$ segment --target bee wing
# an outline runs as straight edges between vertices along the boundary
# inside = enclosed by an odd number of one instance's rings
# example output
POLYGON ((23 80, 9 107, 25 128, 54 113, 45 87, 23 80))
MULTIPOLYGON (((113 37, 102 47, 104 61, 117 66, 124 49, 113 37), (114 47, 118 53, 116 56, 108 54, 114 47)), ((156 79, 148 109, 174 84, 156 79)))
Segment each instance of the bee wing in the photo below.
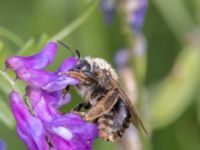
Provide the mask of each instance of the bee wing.
POLYGON ((88 121, 92 121, 106 113, 110 111, 116 103, 119 97, 119 92, 116 88, 115 90, 110 91, 101 99, 100 99, 98 103, 89 110, 85 116, 85 118, 84 119, 88 121))
POLYGON ((138 128, 138 130, 141 126, 142 128, 146 134, 147 132, 141 120, 134 107, 133 106, 133 105, 128 97, 125 92, 121 89, 119 85, 118 84, 119 92, 119 96, 128 108, 131 114, 132 118, 132 124, 138 128))

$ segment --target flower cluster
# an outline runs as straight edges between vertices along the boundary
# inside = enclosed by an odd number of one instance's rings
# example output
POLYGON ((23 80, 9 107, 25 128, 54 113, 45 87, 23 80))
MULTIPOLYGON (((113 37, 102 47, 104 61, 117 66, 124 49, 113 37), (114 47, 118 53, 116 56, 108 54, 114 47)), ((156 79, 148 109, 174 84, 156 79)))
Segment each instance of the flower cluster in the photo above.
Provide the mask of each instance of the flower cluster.
POLYGON ((76 58, 72 57, 65 59, 61 66, 54 72, 46 71, 45 68, 52 63, 56 53, 57 49, 57 43, 49 42, 44 48, 41 52, 35 55, 31 56, 24 57, 20 56, 13 56, 7 59, 5 63, 6 67, 10 69, 16 73, 17 78, 23 81, 27 84, 26 89, 26 97, 30 101, 31 109, 25 104, 22 96, 16 91, 12 91, 9 96, 11 109, 17 123, 17 132, 19 136, 28 147, 28 149, 33 150, 65 150, 63 149, 72 150, 91 150, 94 139, 98 136, 98 131, 96 125, 91 123, 87 123, 78 116, 72 113, 64 114, 60 113, 58 108, 69 102, 72 96, 69 93, 63 94, 63 89, 69 85, 76 85, 79 81, 75 79, 59 73, 62 72, 66 72, 76 66, 77 60, 76 58))
POLYGON ((147 6, 148 0, 123 0, 123 2, 119 0, 102 0, 101 6, 102 8, 103 14, 104 12, 105 19, 107 22, 111 22, 114 14, 115 14, 117 9, 118 9, 120 1, 123 6, 124 11, 127 19, 126 19, 128 23, 133 29, 136 33, 140 32, 144 19, 147 8, 147 6))

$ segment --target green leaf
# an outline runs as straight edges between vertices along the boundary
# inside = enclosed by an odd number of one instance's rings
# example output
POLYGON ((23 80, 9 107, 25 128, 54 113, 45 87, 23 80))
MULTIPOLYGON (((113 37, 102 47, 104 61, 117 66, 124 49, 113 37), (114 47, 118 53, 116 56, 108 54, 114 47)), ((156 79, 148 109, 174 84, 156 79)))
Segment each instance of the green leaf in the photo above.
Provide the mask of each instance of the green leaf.
POLYGON ((65 27, 59 32, 52 37, 51 36, 50 41, 54 41, 61 40, 69 35, 74 31, 77 29, 91 17, 93 13, 99 5, 100 0, 95 0, 87 10, 88 11, 86 11, 80 16, 73 21, 68 25, 65 27))
POLYGON ((2 37, 6 38, 11 41, 15 44, 20 47, 23 45, 23 41, 19 36, 8 30, 2 27, 0 27, 0 37, 2 37))
POLYGON ((0 120, 4 123, 6 123, 4 124, 10 128, 14 128, 15 124, 15 122, 11 112, 10 113, 10 109, 3 99, 0 97, 0 120))
POLYGON ((173 70, 166 78, 158 87, 154 94, 151 98, 151 105, 150 107, 151 113, 153 120, 153 127, 156 128, 161 128, 168 125, 178 118, 185 110, 190 104, 194 98, 194 96, 197 92, 198 88, 200 84, 200 66, 199 68, 200 60, 200 53, 199 49, 192 47, 186 47, 182 52, 178 58, 173 69, 173 70))
POLYGON ((17 53, 17 55, 24 55, 28 50, 32 49, 32 48, 34 44, 34 39, 32 38, 30 39, 29 39, 17 53))
POLYGON ((192 18, 190 14, 184 5, 184 4, 182 1, 178 0, 169 0, 165 1, 159 0, 153 0, 153 1, 157 7, 160 12, 159 12, 165 20, 167 24, 168 24, 172 31, 178 39, 182 40, 182 39, 187 32, 193 30, 195 27, 196 26, 195 23, 192 18))
POLYGON ((34 50, 39 51, 45 46, 43 45, 46 45, 48 41, 49 38, 47 34, 42 34, 39 40, 35 46, 34 45, 34 50))
POLYGON ((42 50, 40 49, 45 45, 48 40, 48 36, 46 34, 42 34, 40 38, 36 44, 35 40, 33 38, 29 39, 24 45, 18 52, 17 55, 23 55, 27 54, 26 55, 30 53, 32 53, 33 50, 36 51, 42 50))
POLYGON ((13 79, 5 72, 1 70, 0 71, 0 76, 4 78, 6 80, 8 84, 11 84, 9 85, 13 88, 12 89, 16 91, 22 95, 22 93, 19 86, 17 84, 16 85, 14 80, 13 82, 13 79))

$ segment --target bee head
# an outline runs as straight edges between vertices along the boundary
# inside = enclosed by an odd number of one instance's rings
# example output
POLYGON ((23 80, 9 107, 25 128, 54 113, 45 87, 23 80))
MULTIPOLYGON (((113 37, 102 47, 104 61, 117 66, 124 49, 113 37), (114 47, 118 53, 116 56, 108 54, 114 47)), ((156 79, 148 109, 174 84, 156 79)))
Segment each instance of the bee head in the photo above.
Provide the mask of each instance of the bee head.
POLYGON ((78 63, 76 68, 81 70, 84 71, 91 71, 91 66, 88 62, 88 61, 84 59, 80 59, 78 63))

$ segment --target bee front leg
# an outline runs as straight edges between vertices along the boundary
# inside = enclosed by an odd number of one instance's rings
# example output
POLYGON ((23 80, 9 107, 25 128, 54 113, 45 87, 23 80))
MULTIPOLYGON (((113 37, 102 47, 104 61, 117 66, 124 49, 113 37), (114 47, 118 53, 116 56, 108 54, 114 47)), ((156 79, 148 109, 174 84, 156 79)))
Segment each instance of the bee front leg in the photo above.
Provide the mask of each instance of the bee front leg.
POLYGON ((69 91, 70 90, 70 86, 69 85, 67 86, 63 89, 62 93, 63 99, 69 91))

